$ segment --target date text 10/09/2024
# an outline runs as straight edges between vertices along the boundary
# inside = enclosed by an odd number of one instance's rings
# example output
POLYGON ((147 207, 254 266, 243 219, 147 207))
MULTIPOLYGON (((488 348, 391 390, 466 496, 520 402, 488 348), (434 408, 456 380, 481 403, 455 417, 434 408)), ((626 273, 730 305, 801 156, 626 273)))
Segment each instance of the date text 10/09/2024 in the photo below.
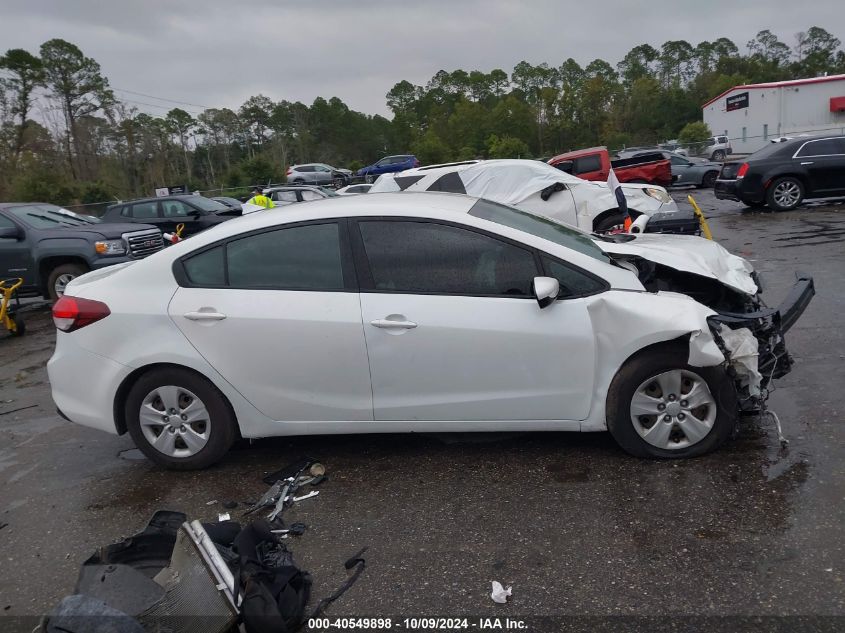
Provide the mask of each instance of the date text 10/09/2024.
POLYGON ((313 631, 344 630, 357 630, 384 631, 396 629, 419 630, 527 630, 527 625, 525 621, 514 618, 484 617, 476 618, 446 618, 423 617, 398 619, 386 618, 314 618, 308 620, 308 629, 313 631))

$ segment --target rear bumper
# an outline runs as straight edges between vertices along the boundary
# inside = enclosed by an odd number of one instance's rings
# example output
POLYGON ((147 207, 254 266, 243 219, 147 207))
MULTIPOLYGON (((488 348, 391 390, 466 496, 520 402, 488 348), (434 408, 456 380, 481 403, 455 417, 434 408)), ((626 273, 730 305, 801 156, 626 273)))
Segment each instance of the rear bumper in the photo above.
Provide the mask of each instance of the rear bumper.
POLYGON ((797 321, 804 312, 815 294, 814 281, 811 275, 798 273, 796 282, 786 297, 777 308, 768 308, 747 313, 722 313, 709 317, 708 321, 725 325, 734 329, 746 327, 756 336, 759 345, 758 370, 763 377, 762 387, 766 387, 771 379, 785 376, 791 369, 793 362, 786 349, 784 335, 797 321))
POLYGON ((737 190, 737 180, 725 180, 717 179, 714 186, 714 194, 717 199, 725 199, 739 201, 740 200, 737 190))
POLYGON ((132 372, 131 368, 89 351, 76 344, 73 333, 57 332, 56 348, 47 366, 53 399, 61 416, 75 423, 116 434, 118 433, 114 418, 114 399, 119 385, 132 372))
POLYGON ((645 233, 665 233, 691 235, 698 235, 701 233, 700 224, 697 216, 691 211, 685 210, 667 213, 657 213, 652 215, 649 219, 644 230, 645 233))

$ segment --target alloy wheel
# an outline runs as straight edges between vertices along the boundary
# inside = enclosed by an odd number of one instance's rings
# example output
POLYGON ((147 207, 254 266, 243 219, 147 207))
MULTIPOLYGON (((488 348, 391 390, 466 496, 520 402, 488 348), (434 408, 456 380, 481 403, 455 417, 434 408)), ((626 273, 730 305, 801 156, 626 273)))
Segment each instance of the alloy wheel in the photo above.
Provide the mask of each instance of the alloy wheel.
POLYGON ((56 278, 54 285, 54 289, 57 296, 60 297, 66 292, 67 285, 77 276, 69 273, 64 273, 56 278))
POLYGON ((630 419, 637 433, 649 444, 664 450, 676 450, 689 447, 701 441, 710 433, 717 418, 717 404, 706 382, 697 374, 688 370, 677 369, 661 373, 646 380, 635 390, 630 406, 630 419))
POLYGON ((794 181, 788 180, 777 184, 773 192, 773 197, 777 205, 784 208, 790 207, 795 205, 799 202, 801 195, 800 187, 794 181))
POLYGON ((210 415, 204 403, 192 391, 173 385, 159 386, 147 394, 141 404, 139 415, 140 426, 144 437, 153 448, 170 457, 181 458, 193 456, 205 447, 210 437, 211 425, 210 415))

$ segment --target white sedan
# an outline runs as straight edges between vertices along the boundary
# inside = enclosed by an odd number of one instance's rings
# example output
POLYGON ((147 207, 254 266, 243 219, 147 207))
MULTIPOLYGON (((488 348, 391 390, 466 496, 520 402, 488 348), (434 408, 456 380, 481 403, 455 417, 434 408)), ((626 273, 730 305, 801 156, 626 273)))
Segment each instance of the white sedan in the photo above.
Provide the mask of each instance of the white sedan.
MULTIPOLYGON (((748 344, 782 338, 781 327, 748 331, 763 317, 727 318, 684 294, 646 290, 627 261, 620 265, 594 241, 575 229, 497 203, 461 195, 401 193, 334 198, 236 218, 135 263, 95 271, 75 279, 52 311, 58 331, 55 352, 48 365, 53 397, 62 415, 75 422, 113 433, 128 433, 150 460, 175 469, 203 468, 222 458, 238 434, 247 438, 302 434, 431 431, 610 431, 624 449, 638 456, 689 457, 715 449, 732 433, 748 383, 748 344)), ((775 357, 763 381, 789 371, 788 357, 775 357)))

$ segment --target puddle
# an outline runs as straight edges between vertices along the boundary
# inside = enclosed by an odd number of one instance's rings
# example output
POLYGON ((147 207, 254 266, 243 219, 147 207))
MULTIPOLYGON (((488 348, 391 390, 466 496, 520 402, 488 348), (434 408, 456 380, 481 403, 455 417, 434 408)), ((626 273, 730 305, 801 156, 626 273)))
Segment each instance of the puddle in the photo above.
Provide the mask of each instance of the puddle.
POLYGON ((145 455, 137 448, 127 449, 119 452, 117 457, 131 461, 146 461, 147 459, 145 455))

